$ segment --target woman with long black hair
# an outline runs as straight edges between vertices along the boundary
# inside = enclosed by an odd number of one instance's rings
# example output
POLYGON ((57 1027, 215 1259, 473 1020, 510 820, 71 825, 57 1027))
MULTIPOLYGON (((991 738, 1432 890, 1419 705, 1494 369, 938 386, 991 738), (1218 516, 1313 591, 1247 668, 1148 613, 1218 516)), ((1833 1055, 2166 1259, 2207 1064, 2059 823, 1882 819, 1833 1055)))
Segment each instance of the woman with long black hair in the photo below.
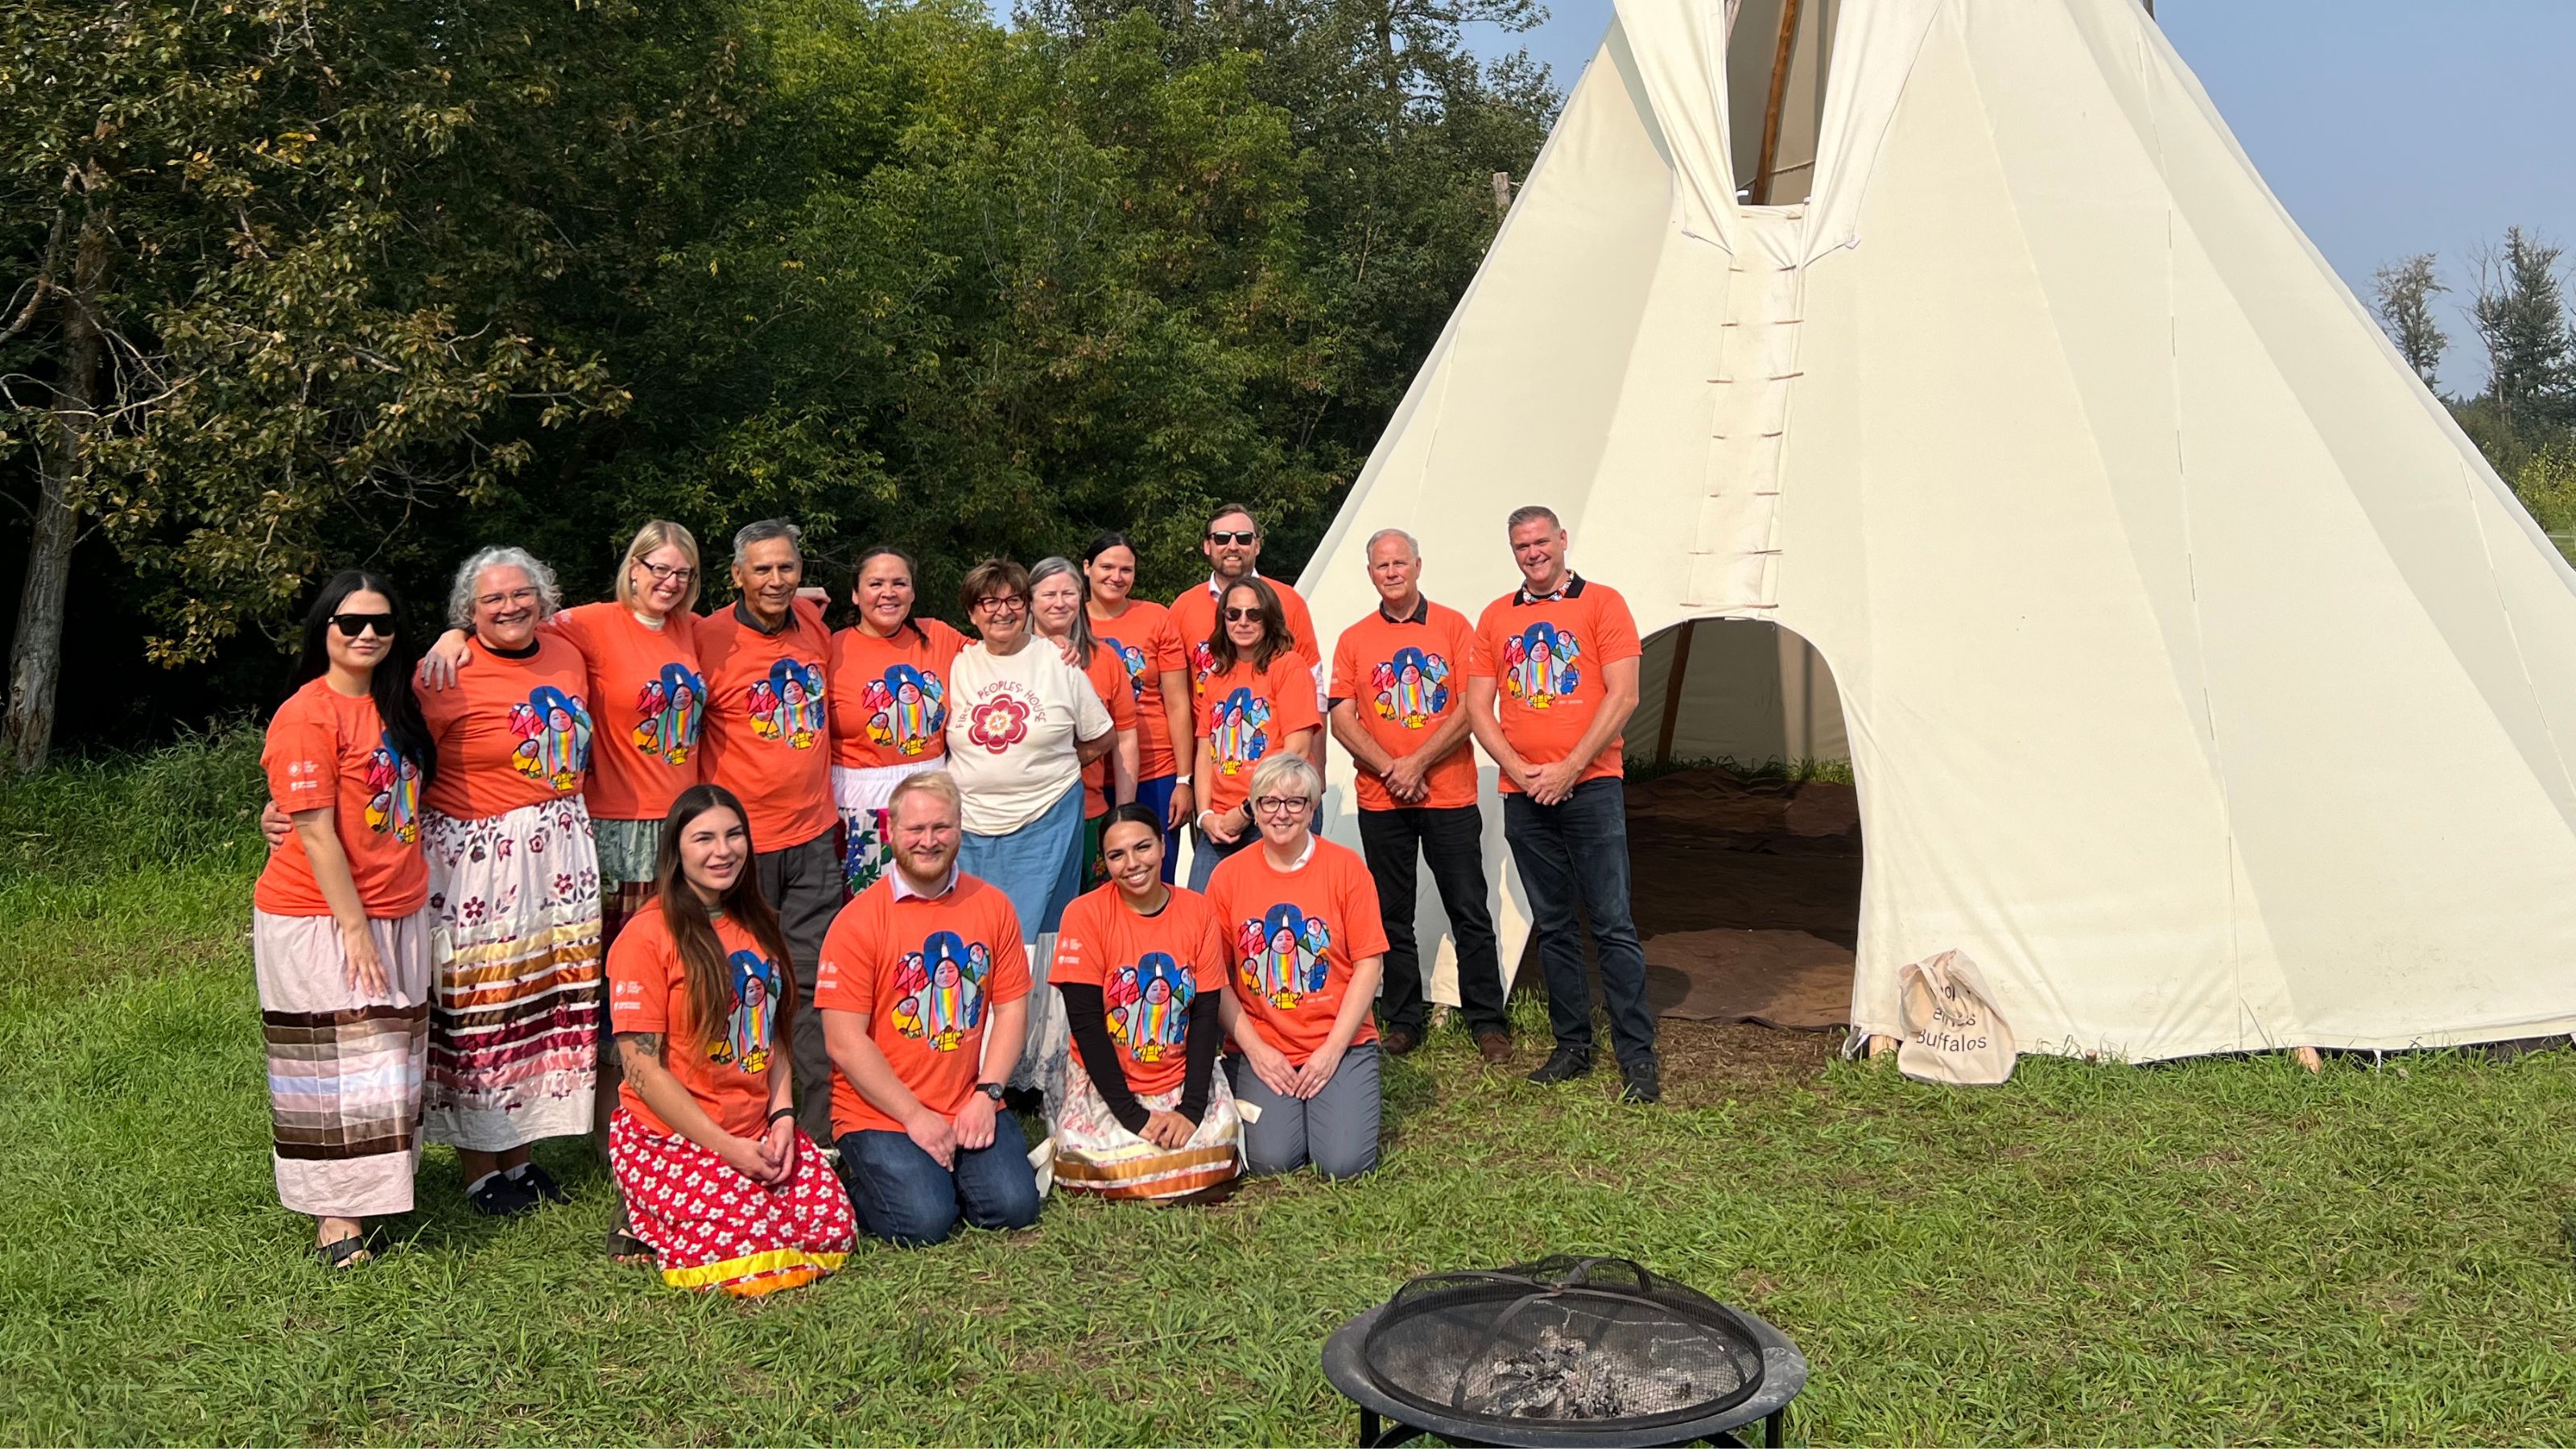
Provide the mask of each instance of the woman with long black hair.
POLYGON ((652 1256, 670 1286, 753 1296, 811 1281, 840 1267, 855 1238, 855 1218, 845 1187, 795 1120, 793 1073, 784 1055, 796 996, 792 961, 778 915, 759 889, 747 816, 737 797, 720 786, 700 784, 683 791, 662 823, 654 909, 637 916, 609 953, 610 1023, 622 1061, 621 1103, 609 1128, 610 1158, 637 1246, 652 1256))
POLYGON ((365 1219, 412 1210, 427 1052, 431 963, 427 873, 420 845, 420 794, 437 772, 435 749, 397 650, 398 597, 388 579, 351 569, 331 578, 308 613, 292 692, 267 727, 262 761, 273 800, 291 821, 291 832, 267 863, 254 890, 253 957, 267 1046, 277 1186, 283 1205, 317 1219, 316 1255, 326 1268, 345 1269, 369 1261, 365 1219))

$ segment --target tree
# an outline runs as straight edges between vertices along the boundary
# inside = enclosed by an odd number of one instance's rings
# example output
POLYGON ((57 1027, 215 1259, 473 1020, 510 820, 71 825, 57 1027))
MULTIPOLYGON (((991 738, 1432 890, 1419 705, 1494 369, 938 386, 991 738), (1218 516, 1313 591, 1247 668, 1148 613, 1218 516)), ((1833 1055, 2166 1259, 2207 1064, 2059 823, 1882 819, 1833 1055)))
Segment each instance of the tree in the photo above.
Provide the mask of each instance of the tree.
POLYGON ((2435 255, 2426 252, 2380 268, 2375 275, 2374 311, 2402 357, 2428 388, 2437 389, 2438 367, 2449 340, 2432 313, 2431 298, 2448 290, 2437 278, 2435 255))
POLYGON ((2471 316, 2490 363, 2489 398, 2506 427, 2524 431, 2564 421, 2576 407, 2576 330, 2571 329, 2558 271, 2563 248, 2539 240, 2518 227, 2508 227, 2502 246, 2479 257, 2471 316))
POLYGON ((524 229, 511 201, 505 152, 523 141, 562 58, 609 21, 554 3, 242 0, 227 4, 24 0, 0 16, 0 232, 14 277, 0 363, 0 455, 31 457, 36 477, 28 575, 13 646, 6 748, 15 769, 40 768, 50 745, 68 560, 81 526, 102 528, 164 605, 150 653, 167 663, 199 657, 248 621, 274 618, 324 563, 324 538, 353 511, 386 523, 443 495, 490 488, 524 463, 530 449, 506 427, 558 424, 622 401, 593 361, 549 349, 529 335, 518 291, 547 273, 559 238, 524 229))

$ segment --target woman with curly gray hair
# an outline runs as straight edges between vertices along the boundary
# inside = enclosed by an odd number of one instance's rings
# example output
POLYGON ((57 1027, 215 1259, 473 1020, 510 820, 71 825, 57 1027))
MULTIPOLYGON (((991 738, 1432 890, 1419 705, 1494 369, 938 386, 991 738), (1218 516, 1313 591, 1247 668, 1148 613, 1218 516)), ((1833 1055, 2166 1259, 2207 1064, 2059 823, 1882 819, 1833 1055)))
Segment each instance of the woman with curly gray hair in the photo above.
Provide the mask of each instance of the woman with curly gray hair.
POLYGON ((423 1137, 457 1147, 472 1207, 485 1214, 509 1216, 564 1197, 563 1189, 530 1159, 530 1144, 544 1138, 587 1134, 593 1126, 601 973, 599 867, 583 791, 591 763, 594 723, 588 660, 559 630, 539 628, 561 605, 553 572, 520 548, 481 549, 459 568, 450 597, 450 620, 470 633, 471 664, 448 689, 417 691, 441 766, 422 811, 429 875, 433 980, 423 1137))

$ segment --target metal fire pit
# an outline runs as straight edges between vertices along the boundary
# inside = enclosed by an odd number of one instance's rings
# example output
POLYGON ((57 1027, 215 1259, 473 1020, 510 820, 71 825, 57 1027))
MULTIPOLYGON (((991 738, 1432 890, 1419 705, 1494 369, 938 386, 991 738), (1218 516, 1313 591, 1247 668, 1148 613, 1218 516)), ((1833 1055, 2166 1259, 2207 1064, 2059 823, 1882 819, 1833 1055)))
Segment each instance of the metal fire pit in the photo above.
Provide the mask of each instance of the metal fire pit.
POLYGON ((1739 1444, 1734 1431, 1760 1421, 1768 1446, 1781 1445, 1785 1407, 1806 1382, 1807 1365, 1795 1345, 1771 1325, 1621 1259, 1560 1256, 1509 1269, 1432 1275, 1409 1282, 1391 1301, 1351 1319, 1331 1336, 1322 1363, 1333 1385, 1358 1405, 1360 1445, 1399 1445, 1428 1434, 1449 1443, 1515 1446, 1638 1446, 1698 1443, 1739 1444))

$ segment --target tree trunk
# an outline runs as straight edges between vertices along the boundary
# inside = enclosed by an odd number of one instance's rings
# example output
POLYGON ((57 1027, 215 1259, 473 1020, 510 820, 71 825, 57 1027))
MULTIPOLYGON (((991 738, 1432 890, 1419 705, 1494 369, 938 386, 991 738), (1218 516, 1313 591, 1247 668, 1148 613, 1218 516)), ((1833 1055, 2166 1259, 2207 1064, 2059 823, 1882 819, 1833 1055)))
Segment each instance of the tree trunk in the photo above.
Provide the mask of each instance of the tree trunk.
POLYGON ((4 744, 8 765, 21 775, 42 770, 48 755, 55 714, 70 562, 78 522, 70 491, 85 467, 87 445, 98 415, 98 392, 106 348, 97 324, 95 304, 108 262, 108 229, 102 218, 92 214, 82 225, 71 285, 62 292, 63 336, 62 370, 55 389, 48 438, 40 450, 40 482, 26 576, 13 645, 4 744))

